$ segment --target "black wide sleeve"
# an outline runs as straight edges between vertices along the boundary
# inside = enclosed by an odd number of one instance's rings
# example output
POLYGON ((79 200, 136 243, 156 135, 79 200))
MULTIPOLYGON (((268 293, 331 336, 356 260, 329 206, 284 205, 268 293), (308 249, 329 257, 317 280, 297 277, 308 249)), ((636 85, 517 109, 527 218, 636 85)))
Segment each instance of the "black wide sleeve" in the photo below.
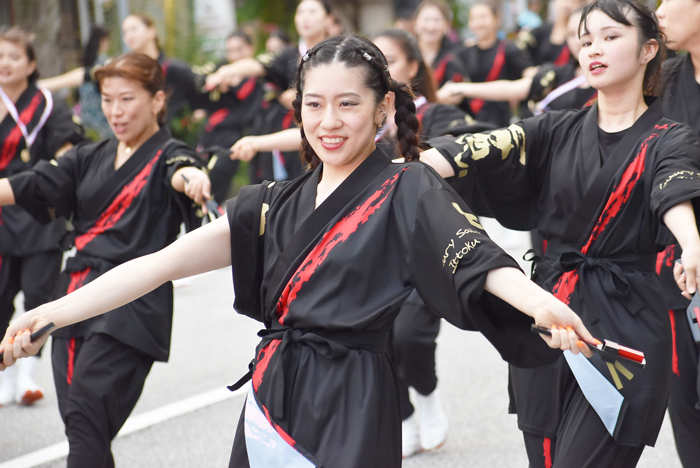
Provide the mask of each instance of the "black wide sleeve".
POLYGON ((529 230, 534 228, 536 221, 536 203, 541 187, 541 178, 546 169, 551 129, 545 119, 549 119, 548 113, 489 133, 467 134, 455 138, 449 137, 442 137, 430 140, 429 145, 440 151, 454 169, 456 176, 449 181, 469 203, 473 203, 478 213, 494 215, 504 226, 512 229, 529 230))
POLYGON ((172 187, 172 179, 176 171, 184 167, 195 167, 200 169, 204 169, 204 162, 194 151, 182 142, 173 139, 171 143, 166 149, 165 160, 165 168, 166 174, 165 181, 170 190, 185 226, 186 231, 188 232, 202 225, 202 213, 200 208, 188 197, 183 193, 175 191, 172 187))
POLYGON ((87 144, 80 144, 70 150, 60 158, 49 161, 39 161, 32 170, 22 172, 10 177, 9 181, 13 191, 16 203, 23 208, 39 221, 46 224, 60 216, 69 218, 77 206, 76 189, 80 174, 80 160, 82 153, 86 151, 87 144))
POLYGON ((420 197, 416 209, 414 225, 411 233, 410 268, 412 281, 422 299, 430 309, 456 326, 463 329, 480 331, 497 349, 505 361, 521 367, 532 367, 555 361, 560 353, 551 349, 537 336, 530 331, 532 319, 484 290, 488 271, 504 267, 519 268, 517 263, 490 240, 477 218, 453 190, 445 185, 425 191, 420 197))
POLYGON ((654 179, 650 200, 652 212, 662 221, 666 211, 676 205, 687 200, 691 200, 696 211, 696 219, 700 213, 700 139, 690 128, 682 124, 675 124, 660 143, 658 151, 659 157, 655 168, 654 179))
POLYGON ((266 215, 271 194, 266 183, 259 185, 246 186, 241 189, 238 196, 228 201, 226 205, 226 210, 230 228, 231 260, 235 295, 234 308, 237 312, 261 322, 263 321, 261 289, 263 275, 263 255, 266 215))

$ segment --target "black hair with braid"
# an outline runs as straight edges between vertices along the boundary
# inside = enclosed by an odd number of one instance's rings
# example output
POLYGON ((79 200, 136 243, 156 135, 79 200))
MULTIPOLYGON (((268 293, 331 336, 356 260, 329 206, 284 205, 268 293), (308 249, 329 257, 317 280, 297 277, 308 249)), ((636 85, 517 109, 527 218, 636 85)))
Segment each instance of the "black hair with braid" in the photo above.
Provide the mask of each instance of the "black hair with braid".
POLYGON ((325 40, 315 46, 300 61, 295 79, 296 95, 293 105, 295 119, 300 123, 302 140, 300 154, 302 161, 312 169, 318 166, 321 162, 305 136, 301 114, 301 107, 305 74, 308 70, 321 65, 340 63, 349 68, 362 68, 365 75, 364 86, 372 91, 378 105, 390 90, 395 93, 395 121, 397 128, 397 137, 400 154, 408 161, 418 160, 420 152, 418 135, 419 123, 415 113, 414 97, 409 85, 397 82, 390 77, 386 59, 380 50, 370 41, 362 37, 351 35, 338 35, 325 40))

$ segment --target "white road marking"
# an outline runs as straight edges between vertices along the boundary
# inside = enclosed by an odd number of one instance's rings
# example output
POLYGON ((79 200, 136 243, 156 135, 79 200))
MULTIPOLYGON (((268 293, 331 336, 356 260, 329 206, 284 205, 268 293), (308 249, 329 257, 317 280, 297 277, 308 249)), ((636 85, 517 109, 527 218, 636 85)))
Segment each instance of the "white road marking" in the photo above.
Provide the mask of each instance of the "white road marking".
MULTIPOLYGON (((239 396, 244 396, 248 392, 248 383, 241 388, 233 392, 222 387, 183 399, 131 417, 130 416, 116 437, 124 436, 206 407, 239 396)), ((68 455, 69 447, 67 441, 49 446, 0 464, 0 468, 29 468, 50 462, 68 455)))

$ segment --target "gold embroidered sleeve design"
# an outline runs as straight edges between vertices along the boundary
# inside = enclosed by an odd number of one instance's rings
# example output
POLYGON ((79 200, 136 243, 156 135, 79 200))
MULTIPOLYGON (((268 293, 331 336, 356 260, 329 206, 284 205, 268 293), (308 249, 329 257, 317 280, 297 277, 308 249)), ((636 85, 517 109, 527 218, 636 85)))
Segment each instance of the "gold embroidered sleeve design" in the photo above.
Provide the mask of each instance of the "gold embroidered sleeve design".
POLYGON ((485 158, 490 155, 496 154, 500 151, 501 160, 505 160, 514 149, 519 149, 519 163, 524 166, 526 162, 526 137, 524 129, 518 125, 514 124, 507 128, 498 130, 488 133, 482 133, 470 135, 462 135, 455 142, 463 145, 463 150, 454 157, 454 161, 460 169, 458 176, 463 177, 467 175, 469 164, 464 160, 465 158, 475 161, 485 158))
POLYGON ((185 155, 177 155, 166 160, 166 165, 170 165, 177 162, 196 163, 196 161, 193 157, 185 155))
POLYGON ((671 181, 676 180, 691 180, 695 179, 696 180, 700 178, 700 173, 692 171, 687 171, 678 171, 669 176, 665 181, 660 184, 660 189, 664 189, 671 181))

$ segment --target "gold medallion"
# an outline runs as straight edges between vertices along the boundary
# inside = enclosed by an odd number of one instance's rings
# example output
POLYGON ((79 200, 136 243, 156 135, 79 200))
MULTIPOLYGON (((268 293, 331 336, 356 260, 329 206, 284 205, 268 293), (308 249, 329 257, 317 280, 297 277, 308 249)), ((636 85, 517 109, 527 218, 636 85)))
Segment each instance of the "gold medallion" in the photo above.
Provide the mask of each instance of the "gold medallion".
POLYGON ((30 156, 31 158, 30 152, 28 148, 26 148, 22 150, 20 154, 21 160, 25 163, 29 163, 30 161, 30 156))

